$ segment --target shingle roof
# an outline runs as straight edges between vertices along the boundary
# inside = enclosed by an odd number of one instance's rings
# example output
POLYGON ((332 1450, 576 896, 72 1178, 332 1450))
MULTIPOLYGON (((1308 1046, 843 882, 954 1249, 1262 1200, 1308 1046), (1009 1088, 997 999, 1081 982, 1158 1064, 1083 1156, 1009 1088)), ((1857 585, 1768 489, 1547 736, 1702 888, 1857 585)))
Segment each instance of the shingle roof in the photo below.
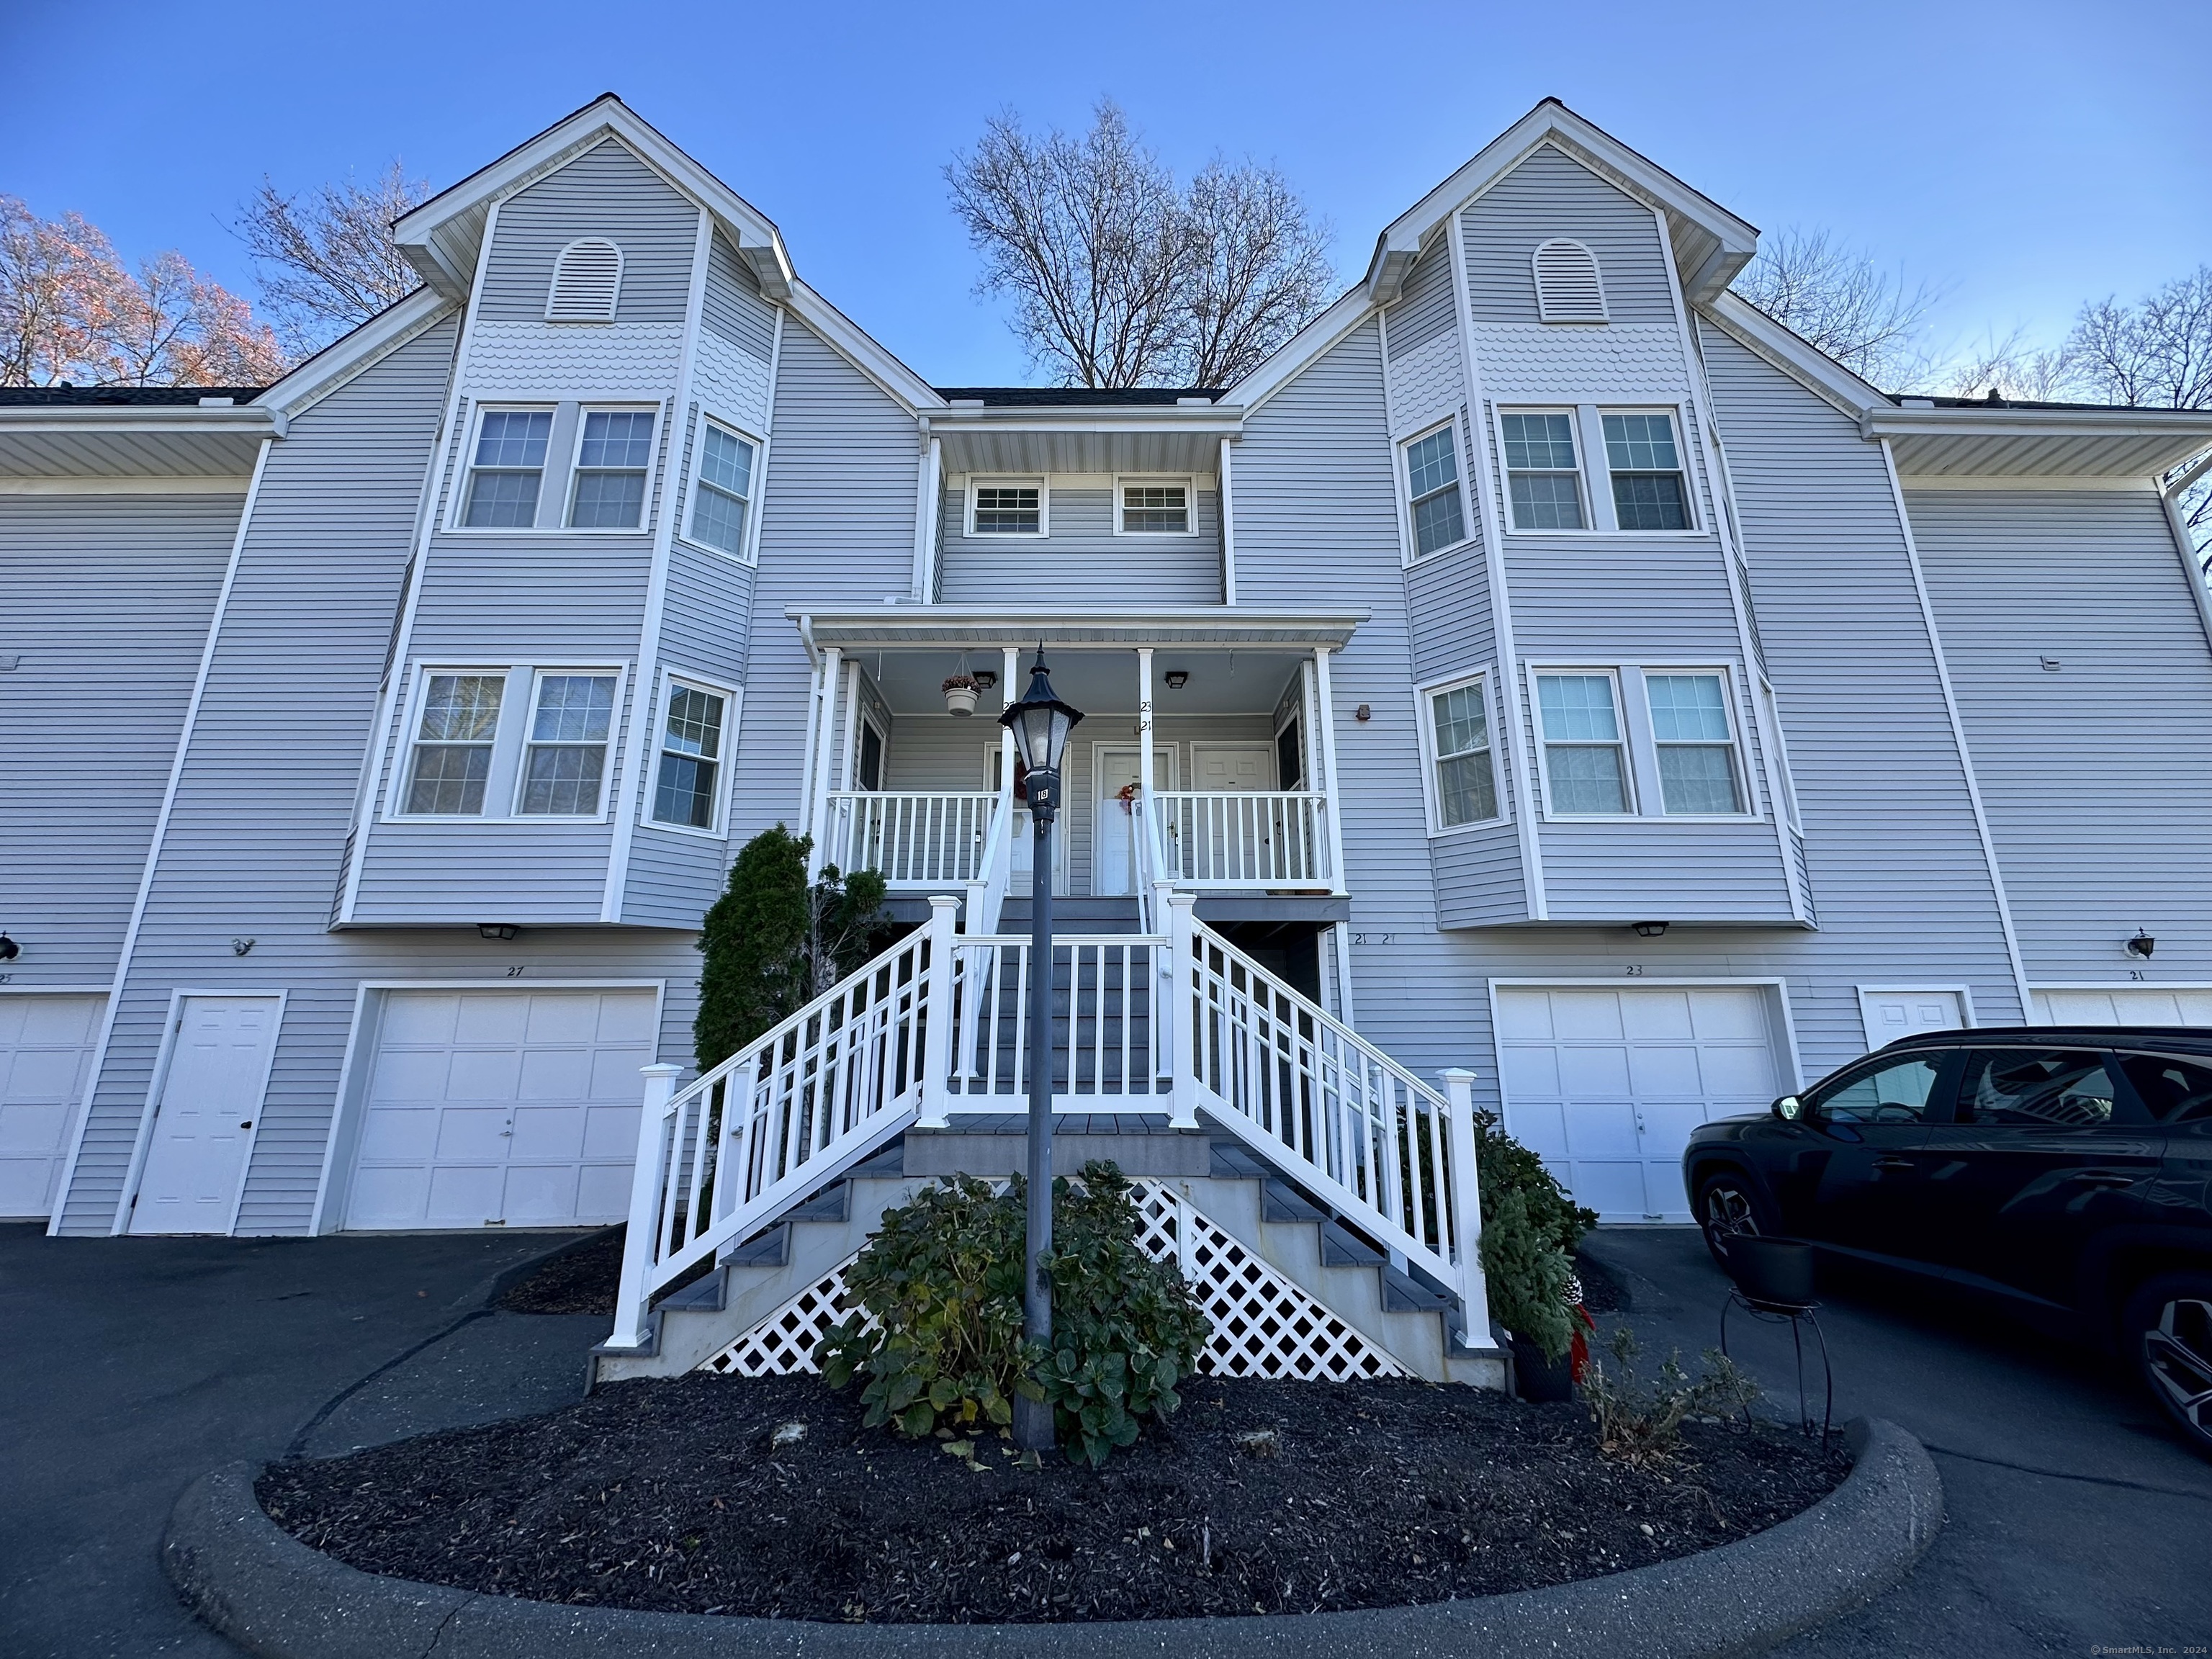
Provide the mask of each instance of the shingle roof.
POLYGON ((196 406, 209 398, 227 399, 244 406, 265 388, 256 386, 65 386, 0 388, 0 405, 196 406))
MULTIPOLYGON (((2036 401, 1978 397, 1959 397, 1894 392, 1883 394, 1896 406, 1926 404, 1946 409, 1997 409, 2124 414, 2142 414, 2146 407, 2100 403, 2036 401)), ((2165 410, 2161 412, 2192 412, 2185 410, 2165 410)))
POLYGON ((1183 398, 1201 398, 1212 401, 1223 395, 1220 388, 1182 387, 1147 387, 1110 389, 1053 387, 933 387, 946 400, 978 400, 988 406, 1172 406, 1183 398))

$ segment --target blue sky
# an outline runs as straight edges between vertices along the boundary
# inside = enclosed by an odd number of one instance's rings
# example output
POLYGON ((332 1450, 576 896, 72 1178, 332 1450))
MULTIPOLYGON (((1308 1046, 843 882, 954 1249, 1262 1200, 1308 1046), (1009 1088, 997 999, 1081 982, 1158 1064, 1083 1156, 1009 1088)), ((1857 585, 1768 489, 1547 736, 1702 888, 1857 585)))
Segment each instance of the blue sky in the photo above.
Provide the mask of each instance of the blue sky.
POLYGON ((1349 279, 1381 227, 1545 94, 1553 94, 1762 228, 1823 226, 1947 292, 1937 336, 1961 341, 2018 324, 2054 337, 2085 297, 2136 294, 2212 257, 2212 125, 2201 75, 2206 20, 2200 4, 1869 3, 1812 5, 1505 4, 1010 6, 477 4, 101 6, 0 0, 0 186, 44 214, 82 210, 132 257, 168 246, 247 293, 252 267, 225 227, 264 172, 294 189, 403 155, 410 171, 445 185, 610 88, 779 222, 806 279, 926 375, 944 385, 1031 379, 994 303, 973 297, 974 256, 946 210, 939 168, 1002 107, 1038 124, 1080 125, 1101 93, 1117 97, 1170 164, 1187 173, 1216 150, 1274 160, 1335 226, 1337 264, 1349 279))

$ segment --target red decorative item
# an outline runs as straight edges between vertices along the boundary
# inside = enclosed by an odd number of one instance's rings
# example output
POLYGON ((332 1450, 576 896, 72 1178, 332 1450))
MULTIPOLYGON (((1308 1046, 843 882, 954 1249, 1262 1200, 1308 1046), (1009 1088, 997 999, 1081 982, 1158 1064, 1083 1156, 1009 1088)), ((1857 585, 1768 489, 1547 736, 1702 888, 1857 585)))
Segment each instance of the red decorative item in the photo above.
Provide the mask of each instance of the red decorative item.
POLYGON ((1570 1349, 1571 1377, 1578 1385, 1583 1381, 1589 1354, 1588 1337, 1595 1332, 1595 1322, 1588 1310, 1578 1304, 1571 1307, 1572 1322, 1570 1349))

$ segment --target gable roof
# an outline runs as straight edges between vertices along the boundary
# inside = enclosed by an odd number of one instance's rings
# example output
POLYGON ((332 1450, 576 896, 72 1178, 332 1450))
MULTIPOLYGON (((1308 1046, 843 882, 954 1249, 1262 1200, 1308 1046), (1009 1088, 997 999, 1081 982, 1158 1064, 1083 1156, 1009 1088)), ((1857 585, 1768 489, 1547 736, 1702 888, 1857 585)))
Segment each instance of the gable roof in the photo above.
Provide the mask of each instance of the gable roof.
POLYGON ((1757 228, 1571 110, 1556 98, 1547 98, 1395 221, 1379 236, 1363 283, 1371 302, 1380 306, 1394 300, 1422 244, 1449 216, 1543 143, 1553 143, 1626 191, 1662 211, 1686 298, 1694 303, 1720 293, 1756 252, 1757 228))

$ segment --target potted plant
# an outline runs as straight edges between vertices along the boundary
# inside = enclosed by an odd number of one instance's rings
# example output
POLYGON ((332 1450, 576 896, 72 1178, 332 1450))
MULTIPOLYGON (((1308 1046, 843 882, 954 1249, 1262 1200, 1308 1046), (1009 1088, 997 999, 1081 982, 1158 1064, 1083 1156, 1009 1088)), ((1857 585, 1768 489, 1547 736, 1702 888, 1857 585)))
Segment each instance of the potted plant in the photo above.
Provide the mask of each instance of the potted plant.
POLYGON ((949 714, 963 716, 974 714, 981 687, 975 677, 963 671, 945 678, 941 686, 949 714))
POLYGON ((1534 1224, 1526 1194, 1511 1188, 1484 1215, 1480 1251, 1488 1285, 1492 1314, 1507 1330, 1515 1395, 1524 1401, 1564 1401, 1572 1398, 1571 1346, 1574 1328, 1566 1297, 1572 1269, 1567 1254, 1534 1224))

